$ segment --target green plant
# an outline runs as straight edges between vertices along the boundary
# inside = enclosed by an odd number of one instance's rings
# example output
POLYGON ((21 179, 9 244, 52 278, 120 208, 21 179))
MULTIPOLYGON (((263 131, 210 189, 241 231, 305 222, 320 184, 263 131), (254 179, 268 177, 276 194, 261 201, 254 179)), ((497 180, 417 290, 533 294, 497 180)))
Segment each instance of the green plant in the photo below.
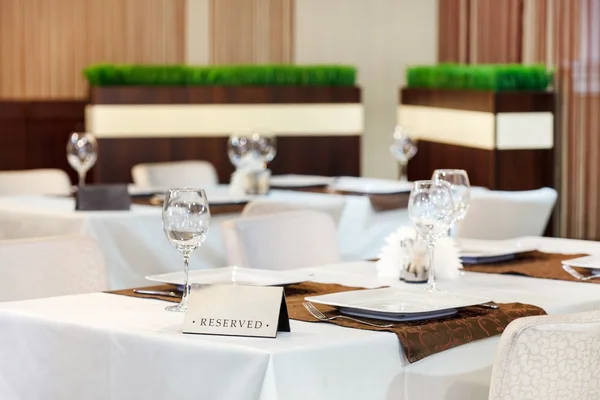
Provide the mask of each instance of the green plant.
POLYGON ((546 90, 551 85, 553 78, 553 72, 542 65, 500 64, 474 65, 452 64, 441 64, 430 66, 413 66, 408 68, 406 74, 407 87, 422 88, 461 89, 503 91, 528 90, 546 90))
POLYGON ((324 65, 320 66, 278 65, 222 66, 144 65, 129 65, 95 64, 84 69, 83 73, 91 86, 122 86, 133 85, 156 86, 262 86, 273 85, 306 86, 354 86, 356 81, 356 69, 350 66, 324 65))

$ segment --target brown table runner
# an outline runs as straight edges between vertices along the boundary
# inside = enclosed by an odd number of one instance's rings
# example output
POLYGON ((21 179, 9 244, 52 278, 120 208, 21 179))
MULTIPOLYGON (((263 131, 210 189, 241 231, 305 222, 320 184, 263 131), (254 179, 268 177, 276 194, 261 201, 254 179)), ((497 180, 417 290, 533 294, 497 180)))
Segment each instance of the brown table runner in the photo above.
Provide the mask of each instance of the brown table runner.
MULTIPOLYGON (((223 204, 211 204, 210 209, 211 215, 216 215, 236 213, 241 213, 247 202, 239 202, 241 203, 223 204)), ((154 195, 150 196, 133 196, 131 199, 132 204, 145 205, 158 206, 162 206, 163 200, 163 196, 157 196, 154 195)))
MULTIPOLYGON (((462 309, 455 315, 423 321, 395 322, 391 328, 377 328, 347 320, 339 319, 330 322, 340 326, 358 329, 393 332, 397 336, 409 362, 415 362, 433 354, 471 342, 501 334, 509 323, 518 318, 545 314, 544 310, 535 306, 517 303, 500 304, 500 308, 495 310, 481 307, 470 307, 462 309)), ((325 284, 310 282, 299 283, 285 287, 288 312, 291 319, 309 322, 319 322, 302 305, 305 297, 360 289, 334 284, 325 284)), ((159 299, 172 302, 179 302, 177 298, 142 295, 134 293, 132 289, 108 292, 128 296, 159 299)), ((338 311, 333 308, 319 305, 318 308, 328 316, 339 315, 338 311)), ((159 290, 174 290, 172 285, 162 285, 144 289, 159 290)), ((363 318, 362 319, 378 323, 390 323, 385 321, 363 318)))
MULTIPOLYGON (((562 269, 562 261, 585 256, 588 254, 573 254, 547 253, 536 251, 518 253, 515 259, 503 262, 490 264, 472 265, 463 265, 466 271, 501 274, 517 274, 537 278, 572 281, 600 283, 600 280, 580 281, 562 269)), ((591 270, 583 268, 573 268, 583 275, 589 275, 591 270)))

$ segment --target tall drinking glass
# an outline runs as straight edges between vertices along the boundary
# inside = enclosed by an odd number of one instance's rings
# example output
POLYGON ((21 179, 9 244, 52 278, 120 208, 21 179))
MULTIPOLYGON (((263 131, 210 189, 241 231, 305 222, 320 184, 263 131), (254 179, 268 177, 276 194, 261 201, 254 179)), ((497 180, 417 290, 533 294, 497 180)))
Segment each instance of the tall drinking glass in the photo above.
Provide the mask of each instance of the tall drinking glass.
POLYGON ((429 290, 433 291, 437 290, 436 285, 433 259, 434 255, 434 248, 436 240, 446 232, 449 226, 454 208, 450 186, 447 182, 428 180, 426 181, 415 181, 410 195, 408 209, 409 217, 414 224, 418 237, 427 244, 428 254, 428 264, 429 278, 428 280, 429 290))
POLYGON ((399 163, 401 167, 400 177, 400 181, 408 181, 407 172, 407 167, 408 163, 415 155, 418 149, 415 143, 400 126, 396 126, 393 136, 394 138, 394 143, 390 147, 390 151, 399 163))
POLYGON ((451 218, 451 227, 463 219, 468 211, 470 202, 470 185, 468 175, 466 171, 461 169, 439 169, 434 171, 432 179, 446 182, 450 185, 453 197, 454 209, 451 218))
POLYGON ((189 279, 189 259, 194 250, 201 246, 206 238, 210 223, 210 213, 208 201, 204 190, 191 188, 169 189, 166 195, 162 213, 163 228, 168 239, 173 246, 183 254, 184 268, 184 289, 181 304, 167 307, 167 311, 186 312, 190 290, 189 279))
POLYGON ((75 132, 70 135, 66 148, 68 164, 77 171, 79 179, 79 186, 83 186, 85 183, 86 172, 93 167, 97 159, 97 142, 95 136, 91 133, 79 133, 75 132))

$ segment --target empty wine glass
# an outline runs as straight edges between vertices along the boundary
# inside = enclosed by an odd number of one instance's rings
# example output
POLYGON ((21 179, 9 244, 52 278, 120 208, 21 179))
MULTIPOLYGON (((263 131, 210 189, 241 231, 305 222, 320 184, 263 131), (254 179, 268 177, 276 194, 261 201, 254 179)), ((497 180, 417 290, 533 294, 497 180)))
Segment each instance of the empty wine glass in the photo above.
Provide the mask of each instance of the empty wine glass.
POLYGON ((453 225, 465 218, 470 202, 470 185, 468 175, 466 171, 461 169, 439 169, 434 171, 432 178, 432 180, 438 180, 447 182, 450 185, 452 193, 454 206, 454 210, 451 217, 451 225, 453 225))
POLYGON ((426 242, 428 251, 428 264, 429 278, 428 280, 429 290, 433 291, 437 290, 436 287, 434 265, 433 261, 435 241, 446 232, 449 226, 454 207, 450 185, 446 182, 440 181, 427 180, 425 181, 415 181, 410 195, 408 209, 409 217, 414 224, 418 237, 422 239, 426 242))
POLYGON ((253 149, 254 153, 265 165, 272 161, 276 155, 277 151, 277 143, 276 136, 272 132, 263 130, 256 130, 252 135, 253 149))
POLYGON ((240 167, 247 159, 247 158, 252 156, 252 138, 242 134, 232 134, 229 139, 227 147, 228 151, 228 155, 231 162, 234 166, 236 168, 240 167))
POLYGON ((414 156, 417 152, 417 147, 413 140, 412 140, 400 126, 396 126, 394 132, 394 143, 390 147, 390 151, 400 164, 401 168, 400 179, 402 181, 407 181, 407 167, 408 163, 414 156))
POLYGON ((183 296, 180 304, 167 307, 167 311, 186 312, 190 290, 189 279, 189 259, 193 251, 202 245, 206 237, 210 223, 210 213, 208 201, 204 190, 191 188, 169 189, 166 195, 162 213, 163 228, 168 239, 173 246, 183 254, 184 268, 184 287, 183 296))
POLYGON ((86 172, 93 167, 97 159, 97 142, 95 136, 91 133, 79 133, 75 132, 70 135, 66 148, 67 154, 67 160, 71 167, 77 171, 79 179, 79 186, 83 186, 85 183, 86 172))

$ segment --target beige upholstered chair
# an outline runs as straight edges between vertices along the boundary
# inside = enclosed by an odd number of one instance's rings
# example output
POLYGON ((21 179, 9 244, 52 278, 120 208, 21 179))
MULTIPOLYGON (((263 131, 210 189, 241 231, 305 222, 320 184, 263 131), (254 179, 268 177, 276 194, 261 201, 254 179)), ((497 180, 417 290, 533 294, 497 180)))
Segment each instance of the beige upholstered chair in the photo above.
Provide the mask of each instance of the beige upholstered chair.
POLYGON ((312 197, 292 199, 288 200, 275 198, 259 198, 249 202, 242 212, 243 217, 257 216, 289 211, 312 210, 317 211, 321 211, 330 215, 337 226, 339 222, 345 206, 345 199, 341 196, 326 195, 326 196, 312 197))
POLYGON ((154 163, 148 163, 138 164, 133 167, 131 172, 134 184, 138 187, 150 189, 157 188, 163 189, 175 187, 203 187, 218 185, 218 178, 216 170, 212 164, 206 161, 190 160, 192 161, 181 161, 154 163))
POLYGON ((502 335, 498 349, 497 358, 493 368, 489 400, 518 400, 525 399, 548 400, 569 400, 600 399, 600 311, 595 311, 558 316, 545 316, 521 318, 512 322, 502 335))
POLYGON ((101 291, 108 289, 108 280, 103 255, 94 241, 90 238, 79 236, 59 236, 46 238, 19 240, 0 241, 0 301, 13 301, 101 291))
POLYGON ((306 210, 302 211, 291 211, 251 217, 243 217, 225 222, 221 224, 223 238, 229 265, 252 268, 278 270, 290 269, 335 263, 340 262, 335 224, 331 216, 323 212, 306 210))
POLYGON ((508 239, 526 236, 541 236, 546 228, 557 198, 557 192, 551 188, 543 188, 538 190, 524 191, 477 191, 472 193, 469 211, 464 219, 456 227, 455 236, 461 238, 484 239, 508 239))
POLYGON ((65 171, 58 169, 34 169, 30 170, 0 171, 0 195, 41 195, 45 194, 56 195, 67 195, 71 193, 72 186, 69 176, 65 171))

